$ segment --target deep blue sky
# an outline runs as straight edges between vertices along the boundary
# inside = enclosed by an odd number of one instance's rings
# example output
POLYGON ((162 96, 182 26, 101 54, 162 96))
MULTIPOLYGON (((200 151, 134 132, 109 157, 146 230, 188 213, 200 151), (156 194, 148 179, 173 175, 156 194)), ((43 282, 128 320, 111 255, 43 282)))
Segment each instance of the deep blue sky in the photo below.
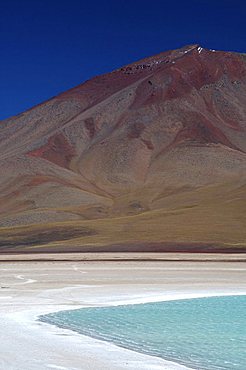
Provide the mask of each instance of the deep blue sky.
POLYGON ((155 54, 168 49, 174 49, 190 43, 198 43, 208 48, 246 52, 246 0, 240 0, 132 0, 106 0, 102 1, 92 0, 84 1, 80 0, 0 0, 0 119, 14 115, 32 106, 76 85, 93 76, 110 71, 120 66, 141 58, 155 54))

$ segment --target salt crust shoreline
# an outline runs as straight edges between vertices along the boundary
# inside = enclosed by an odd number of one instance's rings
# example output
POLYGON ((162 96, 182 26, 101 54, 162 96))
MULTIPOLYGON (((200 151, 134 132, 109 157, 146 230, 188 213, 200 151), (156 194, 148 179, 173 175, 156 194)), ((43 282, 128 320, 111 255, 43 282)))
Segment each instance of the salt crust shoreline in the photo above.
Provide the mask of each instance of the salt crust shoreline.
MULTIPOLYGON (((118 351, 130 352, 135 357, 146 357, 148 364, 146 369, 165 369, 176 370, 194 369, 183 365, 156 357, 147 355, 120 347, 108 342, 100 340, 80 334, 72 330, 61 328, 55 325, 48 324, 41 322, 42 329, 46 330, 53 334, 56 333, 60 336, 62 332, 65 335, 80 337, 82 341, 88 342, 88 340, 92 340, 95 344, 99 356, 101 351, 103 351, 105 346, 112 347, 112 352, 114 352, 116 347, 118 351), (160 365, 154 363, 158 361, 160 365)), ((110 301, 103 305, 101 304, 91 306, 89 305, 77 307, 75 309, 80 309, 88 307, 100 307, 139 304, 177 300, 178 300, 213 297, 237 295, 245 295, 246 293, 237 292, 233 291, 232 293, 224 292, 216 292, 209 294, 200 293, 194 294, 172 295, 167 295, 152 297, 145 296, 141 299, 132 297, 131 300, 122 301, 118 302, 110 301)), ((46 309, 40 313, 31 311, 23 313, 13 314, 10 316, 16 319, 26 325, 31 325, 36 322, 40 323, 39 318, 41 315, 63 311, 70 310, 75 310, 74 306, 68 307, 61 306, 59 307, 46 309)), ((54 365, 53 367, 58 369, 62 367, 54 365)), ((145 367, 141 367, 141 369, 145 369, 145 367)), ((69 288, 73 290, 73 287, 69 288)))
MULTIPOLYGON (((93 296, 93 304, 88 303, 74 306, 74 304, 54 304, 54 302, 48 305, 25 308, 20 308, 9 313, 5 313, 6 325, 5 330, 8 330, 8 319, 12 324, 25 328, 23 335, 27 334, 30 338, 39 338, 41 354, 43 357, 42 348, 43 341, 50 345, 47 346, 56 350, 57 347, 64 346, 71 352, 71 359, 69 367, 62 361, 47 361, 45 366, 35 365, 32 367, 25 367, 25 370, 42 369, 84 370, 85 369, 127 369, 156 370, 165 369, 174 370, 189 369, 179 364, 118 347, 113 344, 88 337, 67 329, 63 329, 55 326, 37 321, 40 315, 62 311, 89 307, 112 306, 131 304, 136 304, 174 300, 181 299, 187 299, 218 296, 246 294, 246 290, 238 289, 212 289, 211 292, 202 290, 198 291, 186 290, 180 292, 168 290, 165 294, 148 292, 139 294, 130 293, 130 299, 121 299, 117 293, 118 286, 116 285, 110 295, 102 297, 93 296), (81 364, 82 368, 77 366, 77 361, 73 361, 74 353, 82 359, 81 351, 87 353, 87 358, 85 363, 81 364)), ((81 291, 81 287, 93 290, 93 285, 79 285, 53 289, 46 289, 41 292, 41 299, 44 294, 46 299, 53 301, 58 296, 64 300, 68 297, 77 298, 81 291)), ((38 280, 28 278, 22 283, 29 287, 38 280)), ((11 301, 11 296, 0 296, 0 303, 4 301, 11 301)), ((7 368, 3 363, 1 369, 5 370, 21 368, 12 366, 7 368)), ((104 290, 107 285, 101 285, 99 290, 104 290)))

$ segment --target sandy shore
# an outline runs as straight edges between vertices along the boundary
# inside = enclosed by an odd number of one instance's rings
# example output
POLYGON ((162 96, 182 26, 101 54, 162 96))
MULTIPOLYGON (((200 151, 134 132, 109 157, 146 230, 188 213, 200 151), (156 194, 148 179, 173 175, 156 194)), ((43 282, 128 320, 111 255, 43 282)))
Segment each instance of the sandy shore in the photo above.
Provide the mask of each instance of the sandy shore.
POLYGON ((59 262, 51 261, 47 262, 29 261, 27 262, 1 262, 0 267, 0 368, 4 370, 63 369, 71 370, 138 369, 186 369, 183 366, 165 361, 161 359, 122 349, 111 344, 80 335, 70 331, 36 321, 37 316, 45 313, 67 309, 75 309, 81 307, 168 300, 216 295, 235 294, 246 294, 246 264, 242 262, 190 262, 186 261, 130 262, 78 262, 59 262))

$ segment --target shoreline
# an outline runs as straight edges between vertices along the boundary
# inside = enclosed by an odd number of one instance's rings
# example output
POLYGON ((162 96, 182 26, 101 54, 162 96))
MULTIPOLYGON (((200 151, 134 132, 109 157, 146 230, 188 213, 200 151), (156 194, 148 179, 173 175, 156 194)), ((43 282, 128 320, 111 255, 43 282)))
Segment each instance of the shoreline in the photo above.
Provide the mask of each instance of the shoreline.
MULTIPOLYGON (((43 313, 28 312, 28 319, 33 323, 41 324, 45 330, 50 333, 57 333, 58 336, 62 333, 69 336, 70 341, 72 336, 77 336, 84 342, 92 341, 96 343, 99 351, 104 351, 106 345, 109 350, 114 350, 128 352, 128 355, 136 357, 142 356, 147 358, 142 360, 148 361, 148 366, 154 369, 156 365, 155 362, 160 362, 161 369, 180 370, 194 370, 194 368, 188 367, 177 362, 146 354, 143 352, 135 351, 122 346, 118 346, 111 342, 98 339, 92 336, 88 336, 80 333, 75 330, 64 328, 55 324, 51 324, 40 320, 40 316, 46 315, 57 312, 74 310, 92 307, 108 307, 141 304, 159 302, 165 302, 169 301, 215 297, 236 296, 246 295, 246 289, 245 292, 221 292, 189 294, 185 295, 171 295, 157 296, 151 298, 147 296, 141 299, 132 297, 132 300, 120 301, 121 302, 108 301, 107 304, 90 305, 82 306, 74 308, 73 306, 67 307, 62 306, 55 310, 53 308, 41 312, 43 313)), ((26 315, 17 315, 18 318, 25 322, 26 315)), ((73 287, 69 288, 73 290, 73 287)))
MULTIPOLYGON (((5 307, 4 312, 9 307, 12 312, 3 314, 3 323, 5 320, 5 332, 9 330, 10 323, 25 328, 25 335, 31 338, 38 338, 40 353, 44 350, 44 341, 53 345, 58 352, 65 348, 71 355, 61 361, 50 360, 45 366, 29 367, 25 365, 25 370, 58 368, 63 369, 133 369, 189 369, 183 365, 119 347, 111 343, 98 340, 79 334, 74 331, 38 321, 39 315, 62 311, 90 307, 95 307, 165 301, 175 299, 199 298, 211 296, 234 295, 246 294, 246 285, 242 281, 242 286, 233 288, 224 283, 220 286, 214 286, 208 289, 182 287, 180 281, 186 275, 194 270, 195 274, 200 270, 213 275, 218 268, 220 272, 219 281, 223 275, 223 271, 227 271, 227 280, 230 276, 230 271, 237 275, 241 273, 245 274, 246 268, 242 263, 233 263, 229 266, 221 262, 209 267, 205 264, 196 267, 192 264, 171 262, 141 263, 115 263, 91 263, 87 262, 74 264, 66 262, 62 263, 50 262, 45 263, 33 262, 33 268, 43 270, 41 276, 46 276, 50 280, 50 274, 45 275, 47 266, 53 270, 55 264, 57 271, 56 276, 64 275, 64 269, 70 270, 75 280, 79 278, 87 281, 82 285, 80 281, 73 285, 60 287, 53 289, 45 284, 34 298, 34 304, 29 307, 26 302, 22 307, 21 302, 13 309, 12 296, 4 288, 0 292, 6 294, 5 298, 1 295, 0 304, 5 307), (173 282, 167 282, 164 290, 162 285, 156 283, 156 269, 161 277, 163 273, 165 279, 178 278, 175 289, 171 289, 173 282), (75 358, 78 349, 87 353, 84 366, 78 368, 79 359, 75 358), (132 276, 121 278, 122 271, 135 275, 139 281, 129 284, 128 280, 132 276), (149 271, 149 286, 144 285, 138 286, 140 280, 145 279, 146 271, 149 271), (128 282, 123 295, 118 293, 124 279, 128 282), (109 285, 108 277, 116 279, 109 285), (130 272, 135 267, 138 271, 130 272), (90 272, 93 278, 87 277, 90 272), (104 281, 99 280, 102 274, 104 281)), ((20 281, 14 284, 24 289, 29 296, 31 288, 38 284, 37 276, 28 276, 24 278, 23 274, 15 274, 15 280, 20 281)), ((9 267, 29 270, 30 262, 26 263, 9 263, 9 267)), ((13 336, 13 326, 9 333, 13 336)), ((1 267, 6 270, 5 262, 1 267)), ((9 368, 1 366, 2 370, 9 368)), ((27 343, 32 348, 32 343, 27 343)), ((1 332, 3 329, 0 324, 1 332)), ((71 278, 67 280, 71 282, 71 278)))
MULTIPOLYGON (((63 328, 56 325, 50 324, 39 320, 40 316, 56 312, 74 310, 74 308, 65 308, 61 305, 61 309, 49 311, 44 311, 38 314, 34 312, 29 312, 28 315, 13 315, 24 323, 28 325, 28 322, 34 325, 38 323, 40 326, 41 330, 44 329, 46 334, 57 335, 63 335, 69 337, 69 342, 74 341, 75 346, 78 338, 82 345, 85 349, 89 344, 95 346, 94 353, 95 358, 100 358, 105 350, 117 353, 117 356, 120 356, 129 361, 134 361, 135 363, 135 367, 132 367, 131 364, 127 363, 125 365, 118 363, 117 367, 107 367, 107 369, 136 369, 143 369, 147 370, 151 369, 156 370, 162 369, 173 370, 194 370, 194 369, 180 364, 173 361, 166 360, 156 356, 152 356, 144 353, 131 350, 124 347, 118 346, 111 342, 105 341, 89 336, 78 333, 75 330, 63 328), (140 366, 136 365, 137 360, 140 366)), ((69 370, 71 368, 59 367, 59 365, 54 365, 54 367, 69 370)), ((92 306, 80 306, 75 309, 81 309, 92 306)), ((103 307, 101 306, 93 306, 94 307, 103 307)), ((102 365, 103 370, 105 365, 102 365)))

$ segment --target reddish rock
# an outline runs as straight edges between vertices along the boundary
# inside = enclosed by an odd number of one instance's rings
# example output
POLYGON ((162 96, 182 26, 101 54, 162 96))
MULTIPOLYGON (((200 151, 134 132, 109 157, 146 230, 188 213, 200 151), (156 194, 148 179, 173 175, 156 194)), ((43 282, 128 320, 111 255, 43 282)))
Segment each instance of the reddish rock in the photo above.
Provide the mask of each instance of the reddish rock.
POLYGON ((69 164, 72 159, 76 154, 74 148, 70 145, 68 141, 63 134, 57 134, 57 135, 50 137, 47 144, 27 153, 28 155, 45 159, 58 165, 62 167, 69 168, 69 164))

